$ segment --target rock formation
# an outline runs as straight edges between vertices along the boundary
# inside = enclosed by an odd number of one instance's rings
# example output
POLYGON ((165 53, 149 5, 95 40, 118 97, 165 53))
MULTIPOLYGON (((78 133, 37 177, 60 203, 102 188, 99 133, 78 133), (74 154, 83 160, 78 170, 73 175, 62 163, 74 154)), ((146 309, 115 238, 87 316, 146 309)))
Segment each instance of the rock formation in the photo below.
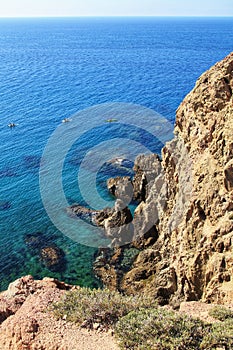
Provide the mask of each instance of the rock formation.
POLYGON ((118 350, 119 348, 112 336, 108 333, 98 333, 95 331, 88 331, 85 329, 81 329, 76 325, 54 317, 53 313, 49 309, 52 303, 60 300, 66 291, 77 288, 58 281, 52 278, 45 278, 42 280, 34 280, 32 276, 25 276, 15 281, 9 285, 8 290, 0 294, 0 346, 1 350, 61 350, 96 350, 101 349, 118 350))
POLYGON ((77 217, 82 219, 93 225, 97 226, 103 229, 103 233, 106 237, 111 239, 111 246, 123 245, 127 243, 132 241, 133 235, 132 225, 131 223, 133 218, 130 210, 122 199, 118 198, 115 203, 115 206, 112 208, 105 208, 102 210, 94 210, 78 205, 74 204, 67 208, 67 213, 72 217, 77 217))
POLYGON ((66 266, 65 255, 62 249, 61 249, 55 245, 50 245, 52 246, 43 247, 40 252, 40 257, 45 266, 52 271, 61 271, 65 270, 66 266))
MULTIPOLYGON (((197 311, 206 315, 206 309, 202 304, 185 302, 200 299, 211 303, 232 304, 233 300, 233 101, 232 93, 233 85, 233 53, 232 53, 201 76, 193 90, 186 97, 177 111, 174 139, 165 145, 162 151, 162 160, 156 155, 140 156, 136 159, 135 166, 136 175, 132 181, 128 178, 109 181, 109 188, 117 198, 115 208, 96 212, 76 206, 71 206, 68 210, 69 215, 78 215, 105 229, 105 233, 118 245, 125 243, 125 236, 130 243, 110 249, 106 248, 100 250, 94 266, 96 273, 108 288, 121 290, 126 293, 149 293, 159 300, 161 304, 169 303, 175 307, 181 304, 181 311, 196 315, 197 311), (139 202, 133 220, 129 210, 124 204, 126 189, 131 187, 134 199, 139 202)), ((117 346, 108 335, 84 333, 74 325, 69 324, 64 320, 55 320, 47 309, 51 303, 60 299, 66 291, 76 287, 48 278, 36 282, 32 276, 26 276, 10 284, 8 290, 0 294, 0 338, 1 350, 52 349, 102 349, 117 350, 117 346)), ((40 252, 47 247, 40 233, 26 235, 25 242, 29 248, 40 252)), ((63 259, 63 254, 57 249, 49 254, 44 250, 44 259, 53 264, 54 254, 63 259)))
POLYGON ((154 295, 163 304, 170 303, 176 306, 182 301, 197 300, 201 299, 210 302, 231 303, 233 299, 233 100, 232 96, 233 82, 233 52, 199 78, 194 88, 183 101, 177 111, 174 139, 163 147, 161 161, 150 156, 140 156, 136 161, 136 184, 134 188, 135 197, 141 202, 136 209, 133 221, 134 231, 134 243, 129 247, 123 247, 104 255, 108 257, 102 265, 98 261, 97 275, 103 279, 105 285, 109 286, 118 285, 119 289, 127 293, 146 292, 154 295), (127 249, 140 248, 129 271, 125 272, 119 268, 119 255, 124 256, 127 249), (146 164, 150 164, 149 173, 144 170, 146 164))
POLYGON ((122 177, 110 178, 107 182, 107 186, 110 193, 117 198, 121 199, 122 200, 126 203, 128 203, 131 201, 133 193, 133 185, 129 176, 126 176, 122 177))

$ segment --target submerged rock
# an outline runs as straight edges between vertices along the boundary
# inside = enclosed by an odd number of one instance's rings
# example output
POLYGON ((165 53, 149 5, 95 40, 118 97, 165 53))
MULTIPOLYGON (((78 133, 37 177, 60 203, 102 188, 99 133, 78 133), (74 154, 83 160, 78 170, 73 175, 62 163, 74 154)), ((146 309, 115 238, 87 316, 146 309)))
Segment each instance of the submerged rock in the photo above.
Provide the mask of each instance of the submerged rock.
POLYGON ((40 167, 41 161, 41 157, 36 155, 27 155, 29 156, 24 156, 23 159, 25 165, 27 169, 32 170, 39 169, 40 167))
POLYGON ((8 201, 0 201, 0 211, 2 211, 7 210, 11 208, 11 203, 8 201))
POLYGON ((40 257, 41 262, 49 269, 52 271, 64 271, 66 267, 66 262, 65 255, 64 251, 55 244, 52 240, 47 238, 43 233, 39 232, 34 232, 36 233, 26 234, 24 238, 25 243, 30 250, 32 255, 36 255, 40 257))
POLYGON ((37 252, 46 245, 48 241, 44 235, 40 232, 36 232, 28 234, 27 233, 24 237, 24 240, 26 244, 29 249, 35 252, 37 252))
POLYGON ((43 247, 40 251, 40 257, 45 266, 52 271, 61 271, 65 269, 65 264, 66 266, 65 259, 65 255, 64 251, 55 245, 51 246, 49 246, 43 247))
POLYGON ((17 174, 15 170, 15 169, 9 167, 5 167, 7 168, 0 169, 0 178, 10 177, 14 177, 18 175, 17 174))

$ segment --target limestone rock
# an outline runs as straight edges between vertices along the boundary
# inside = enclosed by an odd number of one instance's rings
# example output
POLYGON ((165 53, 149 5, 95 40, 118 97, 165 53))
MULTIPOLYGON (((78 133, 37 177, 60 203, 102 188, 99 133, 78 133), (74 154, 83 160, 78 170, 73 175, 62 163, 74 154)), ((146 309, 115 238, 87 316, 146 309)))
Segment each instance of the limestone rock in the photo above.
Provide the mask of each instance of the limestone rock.
POLYGON ((107 181, 107 185, 109 192, 117 198, 121 199, 122 200, 127 204, 131 202, 133 195, 133 188, 132 183, 130 177, 126 176, 125 177, 121 177, 111 178, 107 181))
POLYGON ((132 215, 130 210, 122 199, 118 198, 115 203, 114 208, 105 208, 101 210, 94 210, 77 205, 73 205, 67 208, 67 212, 69 216, 75 217, 77 216, 83 220, 87 221, 91 224, 103 228, 103 234, 107 237, 111 239, 111 246, 118 246, 126 244, 132 241, 133 236, 132 219, 132 215))
POLYGON ((232 96, 233 82, 233 52, 199 78, 194 88, 183 101, 177 111, 176 121, 173 140, 165 145, 162 151, 162 160, 151 161, 148 157, 148 171, 152 173, 151 181, 146 180, 145 172, 141 170, 140 161, 146 162, 146 156, 141 156, 135 166, 137 174, 134 185, 137 194, 134 196, 141 202, 136 209, 132 224, 134 228, 134 240, 143 251, 138 255, 129 271, 121 275, 119 283, 120 289, 127 293, 135 293, 139 291, 152 294, 159 299, 161 304, 170 303, 177 307, 181 301, 202 300, 210 302, 223 303, 232 302, 233 278, 233 137, 233 100, 232 96))

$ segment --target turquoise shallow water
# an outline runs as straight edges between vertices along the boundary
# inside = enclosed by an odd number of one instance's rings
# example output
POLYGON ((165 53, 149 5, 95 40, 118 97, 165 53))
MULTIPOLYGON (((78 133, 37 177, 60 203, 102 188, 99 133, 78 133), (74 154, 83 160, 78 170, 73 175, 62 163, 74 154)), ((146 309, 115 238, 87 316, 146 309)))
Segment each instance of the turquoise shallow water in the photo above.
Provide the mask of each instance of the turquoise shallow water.
MULTIPOLYGON (((95 249, 78 243, 66 236, 53 225, 42 204, 39 185, 39 164, 48 139, 64 118, 69 118, 76 112, 98 104, 117 102, 132 103, 144 106, 158 112, 174 124, 176 109, 186 94, 191 90, 200 74, 231 51, 233 39, 233 19, 229 18, 150 18, 146 19, 134 18, 92 18, 74 19, 0 19, 0 26, 0 176, 0 288, 4 289, 9 282, 24 274, 32 274, 37 278, 52 276, 60 278, 70 283, 93 286, 99 285, 92 275, 92 265, 95 249), (25 235, 40 232, 44 241, 58 246, 65 252, 66 262, 60 270, 52 271, 44 266, 36 250, 32 251, 25 243, 25 235), (6 126, 12 121, 18 125, 11 129, 6 126)), ((77 183, 77 169, 80 163, 80 158, 93 146, 90 134, 79 143, 73 146, 66 158, 63 182, 68 203, 78 202, 85 204, 77 183)), ((105 180, 110 176, 131 174, 130 169, 121 169, 109 166, 101 168, 97 177, 98 190, 106 201, 110 198, 105 187, 105 180)), ((116 131, 114 124, 104 126, 98 134, 98 142, 103 142, 107 135, 111 139, 116 131)), ((151 139, 138 134, 143 145, 149 148, 151 139)), ((153 151, 160 151, 162 144, 156 140, 153 151)), ((90 126, 95 120, 87 120, 90 126)), ((87 179, 91 169, 87 169, 87 179)))

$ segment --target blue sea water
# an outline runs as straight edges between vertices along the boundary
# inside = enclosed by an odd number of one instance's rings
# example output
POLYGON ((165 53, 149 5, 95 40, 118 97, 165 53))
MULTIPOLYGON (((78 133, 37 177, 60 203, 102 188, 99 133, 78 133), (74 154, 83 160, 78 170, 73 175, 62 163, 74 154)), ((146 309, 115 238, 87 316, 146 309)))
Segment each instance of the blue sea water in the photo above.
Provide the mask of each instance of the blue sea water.
MULTIPOLYGON (((232 51, 233 45, 233 18, 73 18, 65 19, 0 19, 0 210, 0 288, 4 289, 11 280, 26 274, 31 274, 38 279, 47 276, 57 277, 67 282, 90 286, 98 286, 92 272, 92 263, 96 249, 78 243, 64 235, 53 225, 42 204, 39 185, 39 167, 41 158, 48 139, 64 118, 71 118, 74 113, 98 104, 117 102, 132 103, 149 108, 161 114, 173 124, 175 120, 175 111, 184 97, 193 87, 197 78, 209 67, 232 51), (40 232, 49 245, 55 244, 65 252, 66 265, 59 271, 50 271, 42 262, 38 254, 29 249, 25 242, 25 235, 40 232), (15 128, 8 128, 9 121, 17 124, 15 128)), ((86 152, 91 146, 87 137, 79 150, 72 150, 65 166, 67 174, 65 186, 69 203, 81 201, 80 192, 74 179, 80 160, 76 152, 86 152)), ((102 169, 98 174, 99 191, 108 199, 108 194, 105 188, 106 177, 121 174, 121 169, 102 169)), ((162 146, 158 143, 158 153, 162 146)), ((109 133, 114 132, 113 126, 109 133)))

